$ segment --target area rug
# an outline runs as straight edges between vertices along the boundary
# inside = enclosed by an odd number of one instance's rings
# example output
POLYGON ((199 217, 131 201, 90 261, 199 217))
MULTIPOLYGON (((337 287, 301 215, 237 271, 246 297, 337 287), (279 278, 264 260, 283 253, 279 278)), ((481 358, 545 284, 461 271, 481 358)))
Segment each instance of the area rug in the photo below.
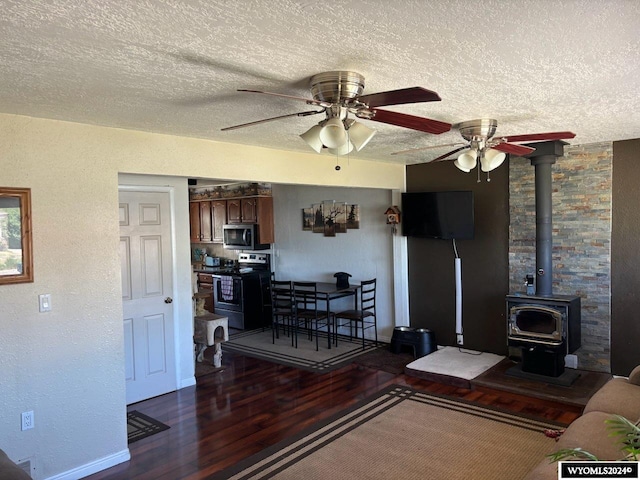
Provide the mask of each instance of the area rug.
POLYGON ((258 330, 241 332, 230 336, 229 341, 222 343, 223 359, 225 352, 232 352, 263 359, 277 363, 315 372, 327 372, 341 367, 351 362, 357 357, 378 347, 372 342, 366 340, 364 351, 362 345, 362 340, 354 339, 350 341, 348 337, 339 337, 338 346, 332 345, 332 349, 328 348, 326 334, 321 333, 319 339, 319 348, 316 352, 315 336, 313 341, 307 338, 306 332, 298 333, 298 347, 294 348, 291 344, 291 339, 284 334, 280 333, 280 338, 273 343, 271 330, 258 330))
POLYGON ((401 386, 393 386, 354 407, 287 440, 274 445, 228 469, 213 475, 213 479, 261 478, 320 480, 328 478, 337 479, 389 479, 420 480, 427 478, 442 480, 467 479, 515 480, 524 478, 546 455, 554 450, 555 441, 544 435, 544 429, 557 429, 562 425, 517 415, 448 397, 437 396, 401 386))
POLYGON ((169 429, 169 426, 154 419, 146 415, 134 410, 134 411, 127 412, 127 423, 128 443, 132 443, 162 431, 169 429))

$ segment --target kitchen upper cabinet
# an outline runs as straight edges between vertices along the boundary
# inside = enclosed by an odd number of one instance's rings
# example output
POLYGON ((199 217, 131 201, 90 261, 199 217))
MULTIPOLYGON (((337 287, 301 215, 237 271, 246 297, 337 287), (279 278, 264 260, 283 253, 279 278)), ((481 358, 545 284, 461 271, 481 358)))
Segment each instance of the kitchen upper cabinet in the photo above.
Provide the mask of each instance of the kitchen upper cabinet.
POLYGON ((242 223, 242 216, 241 199, 226 200, 227 214, 227 222, 230 224, 235 224, 242 223))
POLYGON ((200 218, 201 240, 203 242, 212 242, 212 213, 211 202, 205 201, 200 203, 200 218))
POLYGON ((249 197, 230 200, 227 200, 227 220, 229 224, 244 223, 259 223, 259 209, 258 204, 263 205, 263 200, 267 199, 271 205, 271 211, 272 209, 272 197, 249 197))
POLYGON ((190 224, 190 236, 191 242, 196 243, 201 242, 201 233, 200 210, 200 202, 190 202, 189 206, 190 224))
POLYGON ((273 197, 247 197, 241 198, 222 200, 194 201, 190 202, 191 243, 223 243, 223 225, 227 223, 232 224, 249 223, 258 225, 258 243, 275 243, 275 238, 273 216, 273 197))
POLYGON ((211 201, 212 209, 212 241, 215 243, 223 243, 223 227, 226 222, 227 224, 227 208, 226 201, 222 200, 217 200, 215 201, 211 201))
POLYGON ((222 227, 226 221, 226 201, 206 201, 190 202, 190 220, 191 242, 198 243, 222 243, 222 227))

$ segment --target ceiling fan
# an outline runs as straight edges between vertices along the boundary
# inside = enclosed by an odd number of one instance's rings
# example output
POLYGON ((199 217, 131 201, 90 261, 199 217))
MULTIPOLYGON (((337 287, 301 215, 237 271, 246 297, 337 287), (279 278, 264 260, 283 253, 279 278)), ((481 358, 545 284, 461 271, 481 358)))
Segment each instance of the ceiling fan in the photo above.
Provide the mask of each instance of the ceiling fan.
POLYGON ((568 139, 575 138, 575 133, 567 131, 505 136, 501 137, 494 137, 497 126, 497 119, 476 119, 456 124, 452 127, 457 128, 466 142, 461 142, 437 146, 431 146, 406 150, 392 153, 392 155, 402 154, 446 146, 463 145, 428 162, 451 160, 451 156, 463 150, 466 150, 455 159, 454 164, 457 168, 467 173, 476 167, 479 159, 482 172, 489 172, 500 166, 504 162, 507 153, 522 156, 535 151, 534 147, 516 144, 520 142, 531 142, 568 139))
POLYGON ((303 101, 309 105, 313 105, 322 109, 282 115, 224 128, 222 132, 295 116, 299 117, 322 114, 326 117, 300 136, 319 154, 325 147, 333 154, 343 155, 349 153, 354 147, 358 152, 369 142, 376 132, 348 116, 352 115, 356 117, 434 134, 440 134, 451 130, 451 124, 426 118, 380 109, 376 107, 412 103, 438 101, 442 100, 437 93, 421 87, 413 87, 370 94, 362 95, 364 88, 364 77, 360 74, 350 71, 330 71, 311 76, 310 83, 312 98, 308 98, 264 91, 243 89, 237 91, 269 95, 303 101))

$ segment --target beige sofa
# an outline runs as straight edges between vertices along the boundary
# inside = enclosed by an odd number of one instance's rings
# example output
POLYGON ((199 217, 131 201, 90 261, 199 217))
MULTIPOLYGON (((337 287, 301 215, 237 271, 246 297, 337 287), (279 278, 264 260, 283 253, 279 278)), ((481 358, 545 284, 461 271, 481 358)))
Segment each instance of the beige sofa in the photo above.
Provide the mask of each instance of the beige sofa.
MULTIPOLYGON (((621 378, 614 378, 601 387, 590 399, 584 409, 582 416, 575 420, 560 437, 553 449, 549 453, 568 448, 580 448, 594 455, 601 460, 620 460, 624 455, 618 440, 609 436, 610 432, 604 421, 615 415, 620 415, 634 422, 640 420, 640 365, 631 372, 629 379, 621 378)), ((546 457, 529 473, 525 480, 558 480, 557 463, 550 463, 546 457)))

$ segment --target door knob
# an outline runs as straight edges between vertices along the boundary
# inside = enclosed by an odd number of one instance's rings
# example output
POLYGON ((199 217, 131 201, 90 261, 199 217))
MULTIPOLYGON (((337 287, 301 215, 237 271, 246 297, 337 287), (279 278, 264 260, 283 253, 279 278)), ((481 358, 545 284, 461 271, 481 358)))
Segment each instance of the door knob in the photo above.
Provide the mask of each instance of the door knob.
POLYGON ((164 302, 167 304, 173 303, 171 302, 173 301, 171 297, 167 297, 168 298, 165 298, 164 302))

